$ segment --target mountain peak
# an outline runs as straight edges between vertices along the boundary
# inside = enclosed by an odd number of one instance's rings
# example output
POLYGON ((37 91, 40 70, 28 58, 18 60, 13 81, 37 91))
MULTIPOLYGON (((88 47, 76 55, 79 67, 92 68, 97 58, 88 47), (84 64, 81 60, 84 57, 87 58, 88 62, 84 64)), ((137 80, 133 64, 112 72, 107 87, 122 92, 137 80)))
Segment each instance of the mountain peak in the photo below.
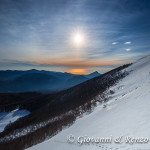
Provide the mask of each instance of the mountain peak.
POLYGON ((99 75, 101 74, 97 71, 95 71, 89 74, 99 74, 99 75))
POLYGON ((87 75, 84 76, 90 79, 101 75, 98 71, 96 71, 91 73, 87 75))

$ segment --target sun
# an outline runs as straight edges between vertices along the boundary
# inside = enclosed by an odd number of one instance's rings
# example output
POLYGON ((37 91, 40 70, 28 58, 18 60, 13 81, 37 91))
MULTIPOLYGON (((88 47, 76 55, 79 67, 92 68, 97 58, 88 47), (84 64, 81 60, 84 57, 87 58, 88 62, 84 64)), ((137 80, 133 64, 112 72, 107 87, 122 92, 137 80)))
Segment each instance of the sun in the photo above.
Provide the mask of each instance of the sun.
POLYGON ((87 34, 84 33, 86 33, 85 30, 76 28, 71 31, 73 32, 70 32, 70 37, 69 35, 71 42, 72 46, 79 48, 84 47, 85 47, 85 45, 87 42, 87 34))
POLYGON ((74 40, 77 44, 79 44, 83 42, 83 36, 82 35, 78 33, 78 34, 75 35, 74 40))
POLYGON ((73 40, 74 44, 78 46, 82 46, 84 43, 84 41, 85 39, 83 34, 79 32, 77 32, 73 34, 73 40))

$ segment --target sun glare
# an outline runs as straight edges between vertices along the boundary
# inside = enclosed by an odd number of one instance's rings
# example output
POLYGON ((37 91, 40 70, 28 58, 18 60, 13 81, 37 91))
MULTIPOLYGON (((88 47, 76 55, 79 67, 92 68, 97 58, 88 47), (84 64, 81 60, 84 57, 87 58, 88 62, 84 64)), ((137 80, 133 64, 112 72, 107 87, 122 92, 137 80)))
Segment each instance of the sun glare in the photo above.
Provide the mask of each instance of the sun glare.
POLYGON ((83 45, 85 39, 84 38, 83 34, 79 32, 75 33, 74 32, 73 39, 74 44, 82 46, 80 45, 83 45))
POLYGON ((76 34, 74 39, 76 43, 81 43, 83 40, 83 38, 81 34, 76 34))

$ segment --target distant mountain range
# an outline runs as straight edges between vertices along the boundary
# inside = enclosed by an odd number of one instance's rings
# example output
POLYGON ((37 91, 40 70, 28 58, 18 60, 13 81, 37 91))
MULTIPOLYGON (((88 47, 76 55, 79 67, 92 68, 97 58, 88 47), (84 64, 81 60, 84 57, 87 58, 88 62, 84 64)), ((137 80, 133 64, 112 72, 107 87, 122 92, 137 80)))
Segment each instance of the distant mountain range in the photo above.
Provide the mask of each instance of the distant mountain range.
POLYGON ((0 71, 0 92, 15 92, 34 91, 51 91, 51 92, 63 90, 71 87, 86 81, 90 79, 101 75, 101 74, 97 72, 97 71, 87 75, 77 75, 65 72, 66 73, 59 72, 47 71, 43 70, 41 71, 33 69, 31 70, 26 71, 10 70, 4 71, 0 71))
MULTIPOLYGON (((105 104, 109 99, 113 91, 108 88, 113 85, 123 78, 128 75, 123 69, 127 68, 130 65, 125 65, 120 67, 99 76, 91 79, 87 79, 95 74, 97 75, 97 72, 93 73, 89 75, 72 75, 72 73, 70 78, 67 77, 66 80, 59 79, 59 80, 55 81, 58 77, 46 74, 39 73, 39 72, 21 75, 22 76, 12 79, 13 85, 18 86, 17 88, 22 85, 27 88, 27 84, 28 86, 31 81, 32 85, 37 84, 42 86, 43 85, 52 83, 58 81, 58 83, 62 81, 65 85, 63 86, 72 85, 78 82, 86 81, 82 83, 62 91, 50 93, 39 92, 5 93, 0 93, 0 116, 3 120, 1 122, 6 124, 1 127, 3 129, 0 133, 0 149, 7 150, 13 150, 11 149, 19 150, 23 150, 34 145, 42 142, 46 139, 51 137, 57 134, 65 128, 66 128, 73 124, 77 118, 87 115, 95 109, 93 108, 100 103, 105 104), (8 123, 9 119, 13 120, 15 116, 19 115, 21 116, 17 121, 8 123), (21 111, 26 113, 23 113, 24 118, 20 115, 21 111), (7 112, 4 117, 3 112, 7 112)), ((101 115, 96 115, 100 120, 101 115)), ((93 123, 91 118, 88 123, 93 123)), ((86 124, 81 126, 82 127, 86 128, 86 124)), ((109 106, 108 109, 104 110, 106 113, 109 109, 109 106)), ((41 150, 43 148, 36 148, 41 150)), ((53 146, 49 146, 47 149, 53 146)), ((102 122, 98 125, 100 126, 102 122)), ((77 131, 79 127, 75 130, 77 131)), ((66 140, 66 137, 63 138, 66 140)), ((90 129, 91 131, 94 129, 90 129)))

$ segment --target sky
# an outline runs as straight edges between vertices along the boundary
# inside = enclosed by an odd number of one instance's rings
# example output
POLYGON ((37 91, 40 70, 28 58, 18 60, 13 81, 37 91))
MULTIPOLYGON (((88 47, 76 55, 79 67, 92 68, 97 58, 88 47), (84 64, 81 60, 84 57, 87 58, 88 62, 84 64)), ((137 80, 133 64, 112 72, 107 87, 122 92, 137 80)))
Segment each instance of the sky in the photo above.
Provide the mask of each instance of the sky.
POLYGON ((67 72, 82 74, 86 74, 95 71, 102 73, 106 72, 123 64, 131 63, 144 56, 150 53, 150 1, 148 0, 72 0, 0 0, 0 70, 24 70, 33 69, 67 72))

